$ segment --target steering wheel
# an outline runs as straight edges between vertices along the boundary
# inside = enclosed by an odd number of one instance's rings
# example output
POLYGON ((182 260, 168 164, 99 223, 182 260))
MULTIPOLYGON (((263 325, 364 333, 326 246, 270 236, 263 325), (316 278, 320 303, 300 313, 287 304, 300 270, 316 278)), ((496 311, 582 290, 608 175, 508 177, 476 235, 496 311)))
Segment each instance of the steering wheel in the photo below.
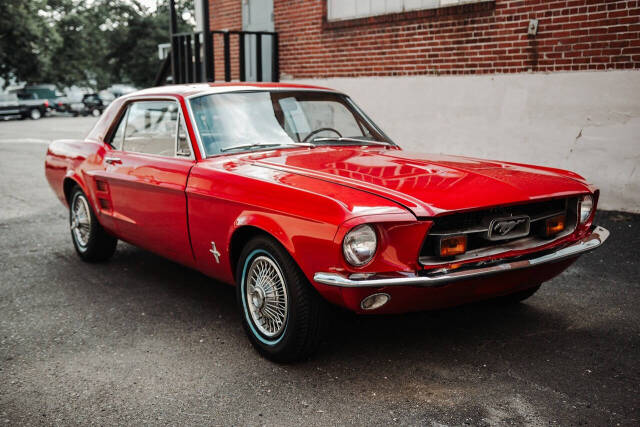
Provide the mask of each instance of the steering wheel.
POLYGON ((310 133, 304 138, 302 142, 306 142, 314 135, 323 131, 330 131, 336 133, 339 137, 343 137, 341 133, 335 129, 328 127, 324 127, 315 130, 310 133))

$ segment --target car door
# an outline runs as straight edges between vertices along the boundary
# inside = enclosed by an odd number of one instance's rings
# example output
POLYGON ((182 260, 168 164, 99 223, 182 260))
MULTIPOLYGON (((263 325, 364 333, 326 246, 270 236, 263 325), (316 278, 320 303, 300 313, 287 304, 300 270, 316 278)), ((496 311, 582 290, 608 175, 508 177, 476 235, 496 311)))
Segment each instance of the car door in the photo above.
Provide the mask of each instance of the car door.
POLYGON ((195 162, 178 103, 174 100, 139 100, 129 104, 110 142, 114 149, 107 152, 104 158, 104 176, 108 183, 115 226, 119 237, 135 245, 149 250, 186 265, 193 265, 194 260, 189 238, 185 189, 189 173, 195 162))

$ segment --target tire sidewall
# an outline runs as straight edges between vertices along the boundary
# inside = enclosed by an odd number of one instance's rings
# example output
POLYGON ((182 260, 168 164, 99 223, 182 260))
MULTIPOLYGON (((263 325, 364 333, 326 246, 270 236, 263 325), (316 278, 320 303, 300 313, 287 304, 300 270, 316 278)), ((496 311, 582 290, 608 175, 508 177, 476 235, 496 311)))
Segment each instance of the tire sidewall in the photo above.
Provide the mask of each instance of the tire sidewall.
POLYGON ((89 238, 85 246, 78 243, 72 228, 70 226, 70 231, 74 247, 80 258, 87 262, 100 262, 105 261, 112 257, 115 252, 118 241, 116 237, 110 234, 103 229, 97 218, 92 205, 87 196, 77 184, 71 192, 69 199, 69 223, 71 226, 72 218, 72 210, 75 203, 79 197, 83 197, 87 204, 91 223, 90 226, 89 238))
POLYGON ((89 209, 89 213, 91 222, 90 234, 86 245, 81 245, 77 240, 75 234, 72 229, 70 230, 74 246, 80 255, 86 254, 90 250, 92 245, 92 241, 95 240, 95 225, 96 219, 94 215, 89 201, 83 191, 76 187, 76 189, 72 192, 71 199, 69 215, 69 222, 71 225, 73 213, 73 208, 76 202, 80 198, 84 198, 86 202, 89 209))
POLYGON ((245 322, 251 333, 261 344, 270 347, 276 347, 279 343, 285 339, 290 320, 291 314, 289 280, 279 261, 264 248, 257 248, 252 251, 245 259, 242 266, 242 272, 240 284, 240 299, 243 317, 245 322), (271 259, 276 265, 283 277, 285 282, 284 284, 287 294, 287 315, 284 328, 280 334, 273 338, 266 337, 258 330, 248 309, 248 303, 246 295, 246 284, 247 286, 246 274, 254 259, 260 256, 265 256, 271 259))
POLYGON ((238 304, 241 314, 243 327, 254 347, 260 352, 272 359, 278 359, 280 355, 293 345, 296 338, 297 331, 296 294, 292 291, 291 282, 293 274, 289 269, 283 258, 289 255, 279 245, 269 239, 260 237, 249 242, 243 250, 238 263, 237 272, 238 283, 236 287, 238 304), (269 257, 277 265, 284 279, 288 300, 287 318, 284 330, 278 337, 271 339, 265 337, 258 331, 248 310, 246 298, 246 273, 254 258, 261 255, 269 257))

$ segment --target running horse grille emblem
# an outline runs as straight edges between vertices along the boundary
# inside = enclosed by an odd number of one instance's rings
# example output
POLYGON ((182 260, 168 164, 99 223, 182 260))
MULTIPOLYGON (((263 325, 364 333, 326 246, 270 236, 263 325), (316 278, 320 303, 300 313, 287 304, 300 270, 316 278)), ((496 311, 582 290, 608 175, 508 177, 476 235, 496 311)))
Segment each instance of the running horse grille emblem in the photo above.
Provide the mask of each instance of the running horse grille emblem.
POLYGON ((520 220, 506 221, 499 222, 494 225, 493 232, 499 234, 500 236, 504 236, 512 230, 519 224, 520 224, 526 221, 523 219, 518 219, 520 220))
POLYGON ((527 216, 520 216, 516 217, 512 217, 495 219, 491 221, 487 236, 489 240, 500 240, 521 237, 528 235, 530 230, 530 218, 527 216))

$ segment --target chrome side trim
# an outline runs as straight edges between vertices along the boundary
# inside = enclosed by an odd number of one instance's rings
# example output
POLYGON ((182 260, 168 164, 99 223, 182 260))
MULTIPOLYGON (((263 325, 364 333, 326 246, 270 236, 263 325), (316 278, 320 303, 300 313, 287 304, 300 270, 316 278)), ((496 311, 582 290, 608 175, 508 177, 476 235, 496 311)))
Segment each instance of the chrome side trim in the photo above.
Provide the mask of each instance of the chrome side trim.
MULTIPOLYGON (((207 158, 201 138, 200 133, 192 110, 190 101, 191 97, 185 98, 185 103, 189 119, 196 138, 196 144, 200 153, 201 161, 207 158)), ((191 140, 190 135, 189 138, 191 140)), ((193 142, 192 147, 193 149, 193 142)), ((195 152, 194 155, 195 158, 195 152)))
POLYGON ((457 281, 528 268, 547 263, 551 263, 574 257, 598 248, 606 241, 610 233, 604 227, 596 226, 590 235, 568 246, 551 253, 530 259, 512 261, 490 266, 458 271, 430 276, 421 276, 411 273, 400 273, 394 277, 388 276, 362 275, 347 277, 341 274, 317 272, 314 276, 315 282, 333 286, 352 288, 373 287, 398 286, 437 287, 457 281))

